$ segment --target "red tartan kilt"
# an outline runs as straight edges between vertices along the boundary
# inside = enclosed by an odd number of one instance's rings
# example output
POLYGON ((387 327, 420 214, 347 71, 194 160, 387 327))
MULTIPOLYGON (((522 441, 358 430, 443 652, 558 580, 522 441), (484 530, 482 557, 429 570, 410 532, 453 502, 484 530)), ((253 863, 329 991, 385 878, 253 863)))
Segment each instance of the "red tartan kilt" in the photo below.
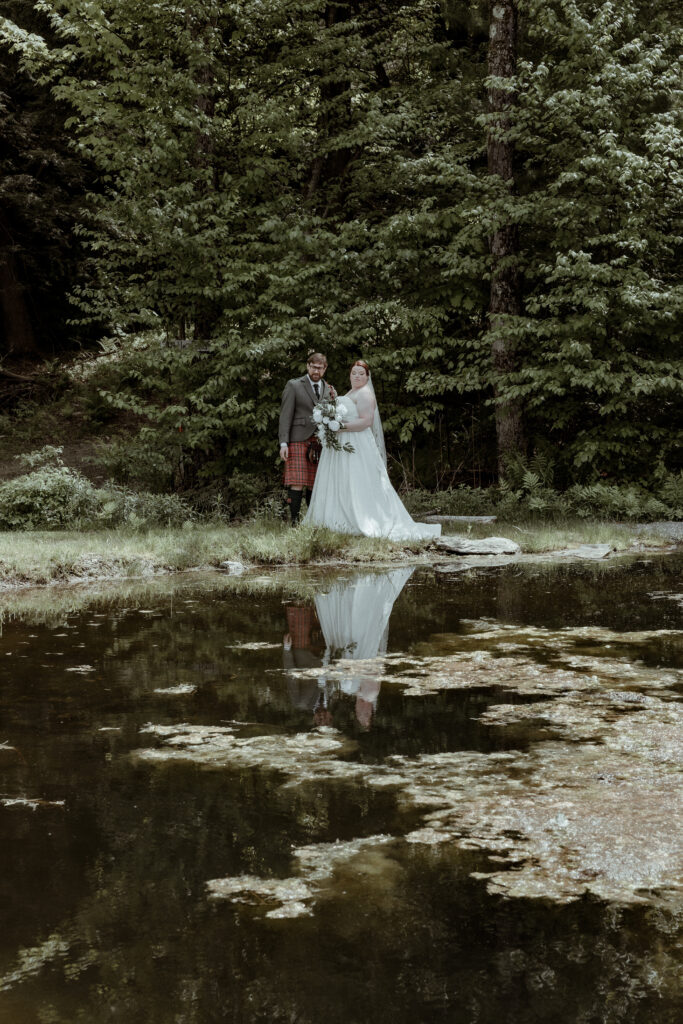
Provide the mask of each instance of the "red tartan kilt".
POLYGON ((288 447, 289 455, 284 465, 284 474, 283 481, 285 487, 305 487, 312 488, 315 480, 317 465, 309 461, 307 455, 309 441, 302 442, 291 442, 288 447))
POLYGON ((309 606, 291 606, 286 608, 287 630, 292 640, 292 647, 296 649, 310 649, 312 642, 311 634, 313 627, 318 625, 317 617, 313 608, 309 606))

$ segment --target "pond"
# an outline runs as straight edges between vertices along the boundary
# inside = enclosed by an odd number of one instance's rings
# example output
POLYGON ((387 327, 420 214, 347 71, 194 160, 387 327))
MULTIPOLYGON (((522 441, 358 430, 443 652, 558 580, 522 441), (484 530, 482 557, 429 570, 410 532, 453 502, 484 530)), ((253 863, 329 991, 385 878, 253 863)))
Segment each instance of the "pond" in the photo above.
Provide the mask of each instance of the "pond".
POLYGON ((526 1022, 668 1024, 681 1019, 681 697, 683 557, 672 555, 598 563, 507 565, 444 576, 427 567, 257 572, 237 576, 192 573, 166 580, 26 593, 3 599, 0 644, 0 1019, 10 1024, 275 1022, 369 1024, 526 1022))

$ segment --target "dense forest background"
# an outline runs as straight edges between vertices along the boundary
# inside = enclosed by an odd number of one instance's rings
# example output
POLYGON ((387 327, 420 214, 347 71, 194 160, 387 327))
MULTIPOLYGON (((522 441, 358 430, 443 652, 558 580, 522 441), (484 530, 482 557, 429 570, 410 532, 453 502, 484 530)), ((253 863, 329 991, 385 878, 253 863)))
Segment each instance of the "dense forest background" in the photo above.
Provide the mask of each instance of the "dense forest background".
POLYGON ((0 191, 0 369, 10 410, 13 380, 68 367, 71 383, 87 380, 98 416, 116 426, 129 473, 157 486, 184 490, 249 472, 276 475, 276 424, 283 383, 303 369, 308 350, 327 352, 330 382, 344 388, 350 362, 361 355, 371 364, 397 480, 415 486, 487 485, 525 469, 558 488, 629 482, 656 491, 671 485, 681 467, 681 225, 680 22, 674 0, 493 0, 357 0, 328 4, 313 0, 159 0, 6 0, 0 22, 0 191))

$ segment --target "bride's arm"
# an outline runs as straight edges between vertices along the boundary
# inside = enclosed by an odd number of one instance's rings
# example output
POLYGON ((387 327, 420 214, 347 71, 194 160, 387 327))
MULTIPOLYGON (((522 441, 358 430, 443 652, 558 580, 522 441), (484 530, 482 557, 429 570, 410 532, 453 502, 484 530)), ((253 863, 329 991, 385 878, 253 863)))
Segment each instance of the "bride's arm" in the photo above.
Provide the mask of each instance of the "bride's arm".
POLYGON ((358 418, 353 419, 343 425, 343 431, 358 432, 367 429, 372 426, 376 402, 373 396, 368 393, 358 394, 356 401, 358 412, 358 418))

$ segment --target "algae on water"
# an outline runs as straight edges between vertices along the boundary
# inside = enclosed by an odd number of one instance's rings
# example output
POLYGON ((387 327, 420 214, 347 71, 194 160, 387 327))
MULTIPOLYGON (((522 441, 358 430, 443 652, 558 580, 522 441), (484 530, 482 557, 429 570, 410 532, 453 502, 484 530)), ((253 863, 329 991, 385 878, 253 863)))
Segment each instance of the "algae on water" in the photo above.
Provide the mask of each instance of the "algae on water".
MULTIPOLYGON (((355 744, 334 729, 322 728, 290 736, 239 737, 239 727, 147 726, 162 745, 135 752, 138 759, 159 763, 181 758, 215 769, 250 767, 281 773, 289 786, 338 779, 393 791, 408 820, 419 810, 423 826, 409 827, 395 841, 480 849, 492 855, 491 870, 477 873, 491 891, 510 897, 541 897, 559 902, 574 901, 586 893, 617 903, 653 903, 681 908, 683 805, 679 766, 683 758, 683 712, 676 696, 681 672, 648 668, 636 656, 642 649, 681 639, 667 630, 621 634, 602 629, 545 630, 476 623, 466 635, 437 641, 441 652, 450 645, 453 653, 389 656, 331 666, 330 673, 373 672, 411 697, 449 688, 489 687, 541 701, 491 706, 478 717, 492 729, 534 722, 547 726, 551 737, 531 743, 527 749, 489 752, 457 751, 412 757, 394 755, 375 765, 355 760, 355 744), (489 641, 487 649, 471 649, 472 636, 489 641), (505 650, 512 636, 519 642, 520 652, 505 650), (591 644, 592 654, 577 654, 591 644)), ((363 862, 386 837, 373 838, 320 851, 328 859, 325 887, 310 872, 304 846, 292 852, 297 873, 288 879, 228 878, 208 883, 212 897, 263 900, 269 914, 283 916, 309 913, 312 903, 334 889, 329 875, 345 858, 363 862)))

